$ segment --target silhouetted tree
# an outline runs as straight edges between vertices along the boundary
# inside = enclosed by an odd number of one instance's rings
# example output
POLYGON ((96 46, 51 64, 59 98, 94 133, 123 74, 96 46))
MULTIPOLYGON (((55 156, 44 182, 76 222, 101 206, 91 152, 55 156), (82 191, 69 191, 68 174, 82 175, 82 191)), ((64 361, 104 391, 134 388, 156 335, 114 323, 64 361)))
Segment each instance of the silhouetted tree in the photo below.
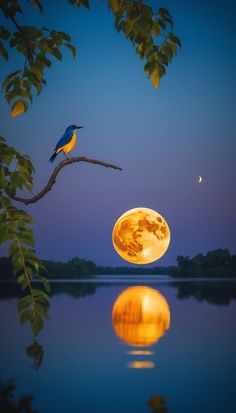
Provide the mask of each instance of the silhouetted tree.
POLYGON ((0 412, 3 413, 38 413, 32 408, 31 404, 33 400, 32 396, 27 394, 23 394, 18 400, 14 400, 14 392, 16 388, 16 385, 12 382, 11 382, 4 384, 0 385, 0 412))

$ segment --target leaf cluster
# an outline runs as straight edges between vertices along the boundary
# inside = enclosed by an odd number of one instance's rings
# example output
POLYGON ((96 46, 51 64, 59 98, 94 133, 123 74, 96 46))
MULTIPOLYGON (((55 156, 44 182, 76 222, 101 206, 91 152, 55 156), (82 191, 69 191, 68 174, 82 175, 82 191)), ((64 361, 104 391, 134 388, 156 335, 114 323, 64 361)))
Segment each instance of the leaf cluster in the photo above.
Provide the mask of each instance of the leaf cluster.
POLYGON ((1 413, 37 413, 37 411, 33 408, 32 404, 33 400, 33 396, 30 394, 23 394, 19 396, 20 397, 16 396, 15 395, 16 386, 14 382, 10 381, 5 383, 0 383, 0 409, 1 413))
POLYGON ((34 339, 32 344, 31 345, 27 347, 26 352, 29 357, 33 358, 33 363, 32 367, 37 371, 42 363, 44 356, 44 350, 42 346, 34 339))
POLYGON ((19 299, 17 306, 17 312, 20 313, 20 319, 21 323, 30 322, 33 333, 36 336, 42 328, 44 323, 44 319, 48 318, 49 299, 48 294, 50 290, 48 279, 39 272, 46 271, 44 266, 37 256, 34 249, 34 243, 33 220, 31 216, 24 211, 19 209, 12 205, 11 199, 16 193, 17 189, 25 189, 32 190, 32 176, 34 169, 29 157, 19 152, 6 144, 4 138, 0 137, 0 245, 10 241, 9 251, 8 252, 13 264, 13 274, 19 284, 26 295, 19 299), (31 280, 42 281, 45 291, 34 287, 31 280))
MULTIPOLYGON (((18 0, 12 1, 0 1, 0 8, 7 18, 7 22, 11 21, 16 29, 15 33, 0 25, 0 56, 7 61, 9 57, 9 49, 15 49, 24 59, 23 67, 14 71, 5 77, 2 84, 6 100, 11 106, 12 116, 15 117, 27 111, 35 93, 39 95, 46 84, 45 70, 51 66, 53 59, 62 60, 61 46, 67 47, 75 58, 76 50, 72 43, 69 35, 63 32, 41 27, 19 25, 16 20, 16 15, 23 12, 18 0)), ((158 89, 160 79, 166 72, 166 68, 172 60, 173 56, 177 54, 177 50, 181 45, 179 38, 173 33, 174 21, 168 10, 164 7, 154 10, 140 0, 108 0, 108 4, 115 17, 115 29, 119 32, 123 32, 128 39, 132 42, 139 57, 145 60, 144 69, 156 89, 158 89)), ((89 0, 68 0, 68 3, 77 7, 84 7, 89 10, 89 0)), ((43 8, 40 0, 27 0, 42 13, 43 8)))
POLYGON ((177 54, 177 50, 181 43, 178 37, 172 31, 174 26, 174 22, 172 17, 168 10, 162 7, 155 12, 141 1, 119 0, 109 0, 109 5, 115 17, 115 27, 118 32, 123 32, 128 39, 134 44, 137 53, 141 59, 145 59, 145 63, 144 68, 145 72, 150 78, 155 88, 158 88, 160 78, 166 73, 166 68, 172 60, 173 56, 177 54))
POLYGON ((8 197, 12 197, 15 196, 17 189, 21 190, 26 189, 32 191, 33 178, 34 168, 28 156, 19 152, 15 148, 8 146, 5 142, 4 138, 0 137, 0 186, 1 190, 5 192, 8 197))
MULTIPOLYGON (((52 59, 62 60, 62 56, 61 47, 64 46, 69 49, 75 58, 76 53, 76 49, 71 43, 71 39, 69 35, 61 31, 51 30, 45 27, 39 28, 31 26, 20 26, 16 21, 14 16, 17 11, 22 11, 15 8, 12 10, 9 6, 5 5, 5 14, 14 24, 16 31, 11 32, 4 27, 0 25, 0 55, 7 61, 9 57, 8 49, 14 49, 24 57, 24 64, 22 68, 14 71, 5 77, 2 83, 2 88, 4 91, 7 102, 11 104, 12 116, 14 117, 26 111, 33 99, 33 93, 40 94, 44 85, 46 85, 45 74, 45 70, 52 65, 52 59)), ((31 1, 41 12, 42 8, 40 1, 31 1)), ((0 2, 0 9, 2 7, 0 2)))

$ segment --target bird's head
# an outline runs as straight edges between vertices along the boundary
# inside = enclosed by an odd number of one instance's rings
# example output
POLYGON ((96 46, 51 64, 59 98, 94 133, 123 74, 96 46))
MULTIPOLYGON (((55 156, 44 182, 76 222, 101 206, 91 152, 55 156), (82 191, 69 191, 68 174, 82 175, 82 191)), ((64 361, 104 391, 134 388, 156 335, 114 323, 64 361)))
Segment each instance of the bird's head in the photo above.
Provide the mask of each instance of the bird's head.
POLYGON ((81 128, 84 128, 82 126, 72 125, 71 125, 67 127, 66 132, 71 132, 72 133, 77 132, 75 131, 81 128))

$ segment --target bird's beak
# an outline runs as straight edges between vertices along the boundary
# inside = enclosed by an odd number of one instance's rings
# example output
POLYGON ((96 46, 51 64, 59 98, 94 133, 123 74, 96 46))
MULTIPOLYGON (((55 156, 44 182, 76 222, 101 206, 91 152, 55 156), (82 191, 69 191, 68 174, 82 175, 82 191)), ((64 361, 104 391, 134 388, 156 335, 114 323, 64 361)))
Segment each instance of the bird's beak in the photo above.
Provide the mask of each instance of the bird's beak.
POLYGON ((83 128, 83 126, 78 126, 77 129, 83 128))

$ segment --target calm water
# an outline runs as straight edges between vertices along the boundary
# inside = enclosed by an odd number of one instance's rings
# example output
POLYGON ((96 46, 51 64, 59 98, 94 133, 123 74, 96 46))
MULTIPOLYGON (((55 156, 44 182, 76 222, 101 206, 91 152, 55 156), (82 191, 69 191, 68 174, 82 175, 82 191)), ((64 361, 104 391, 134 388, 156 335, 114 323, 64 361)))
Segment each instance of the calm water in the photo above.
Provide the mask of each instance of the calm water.
POLYGON ((29 348, 32 343, 31 335, 28 327, 19 325, 15 309, 18 294, 13 285, 0 285, 0 326, 1 330, 0 353, 0 382, 5 384, 12 380, 16 385, 15 400, 23 394, 33 395, 33 408, 39 413, 146 413, 150 412, 161 413, 236 413, 236 282, 228 281, 187 281, 169 282, 163 278, 158 281, 153 277, 116 277, 113 281, 108 277, 101 277, 95 282, 62 282, 54 284, 51 301, 50 320, 37 340, 40 347, 29 348), (162 309, 157 319, 153 321, 150 317, 154 304, 145 297, 145 311, 149 312, 144 323, 139 324, 139 310, 130 307, 140 300, 121 303, 116 320, 112 322, 112 309, 119 295, 130 286, 145 285, 159 292, 162 309), (26 351, 38 353, 38 366, 26 351))

